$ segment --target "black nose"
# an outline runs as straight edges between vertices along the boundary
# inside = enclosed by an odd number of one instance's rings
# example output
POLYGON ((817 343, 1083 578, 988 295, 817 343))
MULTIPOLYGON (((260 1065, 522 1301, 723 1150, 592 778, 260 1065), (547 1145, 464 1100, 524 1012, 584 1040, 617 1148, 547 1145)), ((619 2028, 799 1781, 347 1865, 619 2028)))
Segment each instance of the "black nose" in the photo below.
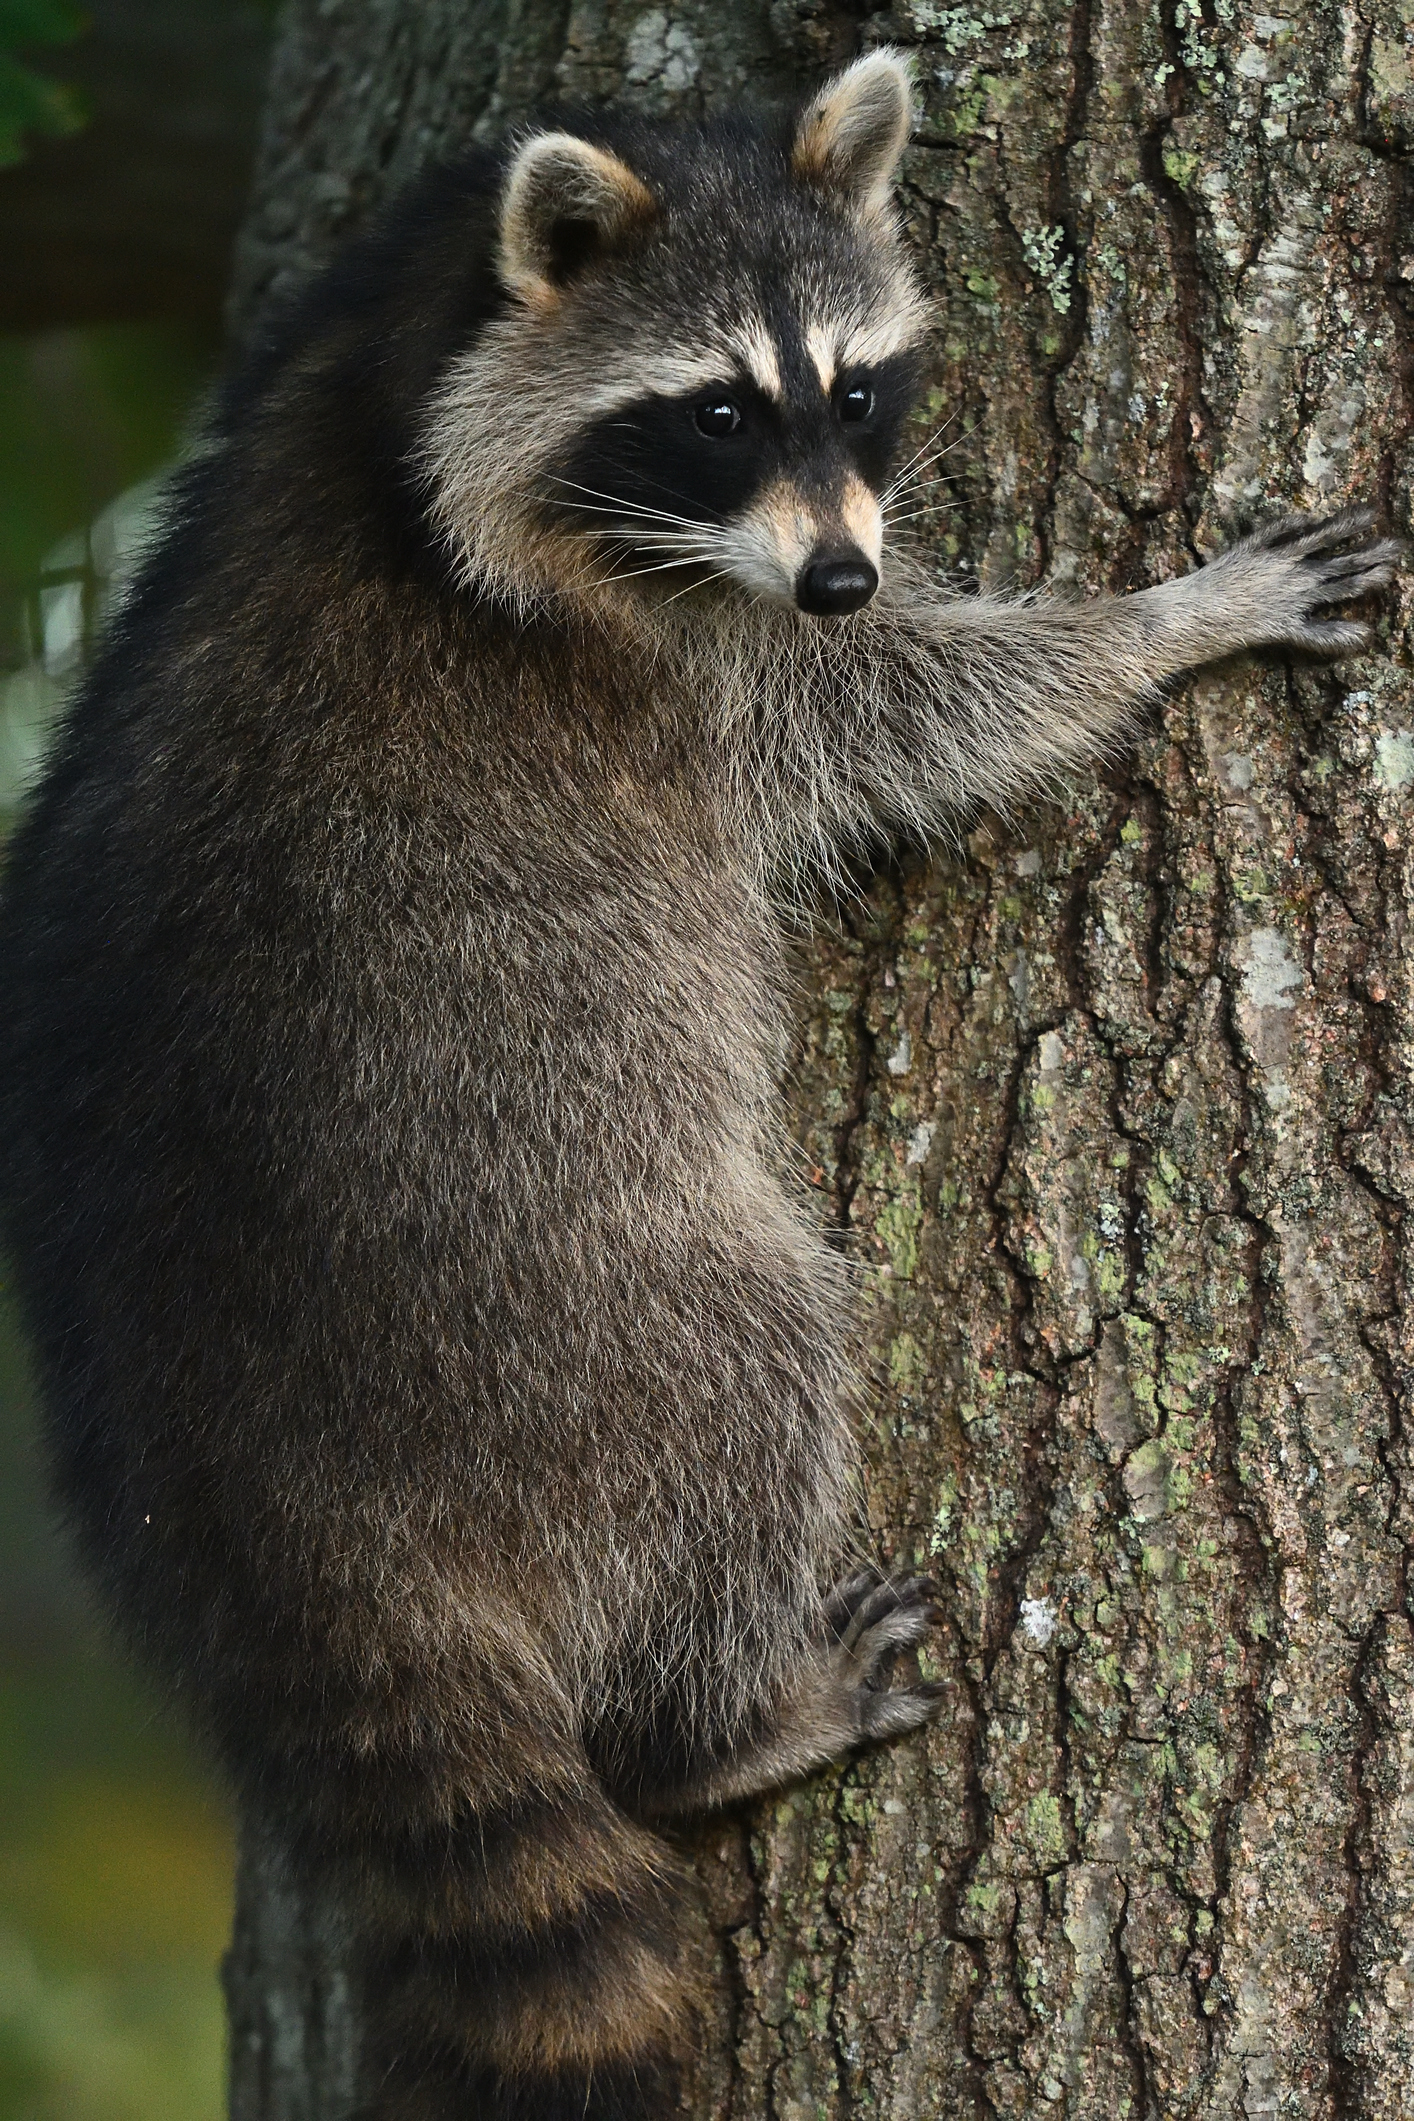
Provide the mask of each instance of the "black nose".
POLYGON ((802 571, 796 583, 796 601, 803 611, 816 615, 844 615, 861 609, 873 597, 878 585, 878 570, 860 553, 856 551, 844 555, 816 556, 802 571))

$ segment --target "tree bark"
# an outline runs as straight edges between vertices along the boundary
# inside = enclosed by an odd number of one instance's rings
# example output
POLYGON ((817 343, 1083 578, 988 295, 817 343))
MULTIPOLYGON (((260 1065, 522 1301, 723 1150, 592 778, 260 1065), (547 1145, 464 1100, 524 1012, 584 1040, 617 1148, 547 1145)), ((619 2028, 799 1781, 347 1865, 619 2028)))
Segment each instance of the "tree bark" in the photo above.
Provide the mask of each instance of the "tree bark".
MULTIPOLYGON (((936 1569, 947 1617, 931 1663, 952 1691, 937 1727, 701 1832, 703 2035, 693 2111, 703 2121, 1070 2117, 1414 2117, 1414 1646, 1406 1570, 1414 1513, 1409 1203, 1414 1177, 1413 701, 1398 627, 1386 652, 1331 670, 1236 662, 1178 690, 1132 758, 1024 821, 981 820, 953 854, 891 866, 811 944, 790 1105, 822 1197, 865 1271, 874 1414, 864 1440, 869 1516, 886 1553, 936 1569)), ((418 0, 294 0, 278 44, 257 195, 239 257, 233 312, 242 320, 432 151, 494 132, 541 99, 624 95, 649 110, 693 113, 732 96, 798 88, 865 40, 915 48, 924 117, 905 164, 905 209, 939 309, 933 382, 917 441, 946 418, 946 480, 919 526, 942 560, 987 581, 1127 588, 1185 569, 1245 517, 1364 499, 1409 525, 1414 381, 1414 7, 1409 0, 1292 0, 1279 17, 1237 0, 996 0, 989 9, 912 0, 866 16, 836 0, 418 0)), ((333 1940, 256 1851, 247 1856, 230 1978, 236 2121, 334 2120, 356 2064, 357 2015, 333 1940)))

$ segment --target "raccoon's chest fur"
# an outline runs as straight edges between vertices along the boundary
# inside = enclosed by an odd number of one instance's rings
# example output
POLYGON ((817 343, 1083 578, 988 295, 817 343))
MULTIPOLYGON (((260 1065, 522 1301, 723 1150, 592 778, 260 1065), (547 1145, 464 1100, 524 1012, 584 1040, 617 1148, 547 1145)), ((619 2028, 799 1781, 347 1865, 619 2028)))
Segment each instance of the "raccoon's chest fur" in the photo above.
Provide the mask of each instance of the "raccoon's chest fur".
MULTIPOLYGON (((97 1435, 144 1497, 164 1480, 191 1487, 172 1433, 203 1435, 234 1510, 277 1493, 315 1555, 327 1544, 326 1483, 365 1479, 369 1511, 397 1522, 403 1480, 440 1496, 438 1571, 469 1568, 543 1629, 591 1718, 644 1693, 644 1644, 658 1683, 706 1688, 727 1718, 789 1647, 776 1600, 760 1641, 723 1585, 760 1571, 802 1608, 838 1524, 845 1439, 817 1410, 838 1400, 846 1308, 834 1266, 783 1190, 769 1136, 783 997, 778 936, 724 820, 692 703, 646 696, 611 642, 464 620, 405 598, 395 618, 367 596, 329 625, 315 661, 280 669, 257 615, 213 643, 190 606, 181 628, 202 642, 198 696, 174 713, 160 683, 129 687, 122 714, 92 712, 81 757, 33 822, 20 886, 63 910, 64 974, 29 1002, 29 1037, 52 1040, 82 994, 90 1068, 52 1125, 61 1156, 106 1178, 65 1245, 124 1345, 112 1368, 122 1403, 84 1410, 83 1449, 97 1435), (118 1214, 129 1240, 104 1258, 97 1227, 118 1214)), ((109 1506, 97 1500, 93 1535, 113 1559, 109 1506)))

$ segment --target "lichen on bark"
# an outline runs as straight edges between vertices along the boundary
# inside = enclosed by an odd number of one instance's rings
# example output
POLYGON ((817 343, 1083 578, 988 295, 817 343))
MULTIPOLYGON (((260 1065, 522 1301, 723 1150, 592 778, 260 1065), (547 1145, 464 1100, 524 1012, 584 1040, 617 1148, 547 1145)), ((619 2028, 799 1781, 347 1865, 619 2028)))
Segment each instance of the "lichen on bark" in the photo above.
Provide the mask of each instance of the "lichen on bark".
MULTIPOLYGON (((946 1620, 924 1662, 949 1692, 932 1731, 704 1829, 697 1841, 705 2014, 694 2106, 703 2121, 923 2121, 930 2117, 1414 2116, 1414 1643, 1408 1601, 1414 1035, 1414 730, 1406 594, 1385 620, 1378 652, 1330 670, 1234 663, 1177 688, 1132 755, 1031 818, 963 820, 955 852, 902 855, 824 920, 807 950, 790 1108, 822 1209, 858 1266, 864 1299, 866 1511, 882 1552, 939 1574, 946 1620)), ((294 0, 276 57, 262 174, 236 277, 238 319, 425 157, 559 96, 691 113, 734 95, 791 90, 864 42, 900 41, 916 55, 921 121, 905 165, 904 210, 939 318, 917 439, 945 446, 915 526, 945 565, 989 583, 1125 589, 1187 568, 1250 517, 1367 498, 1409 527, 1414 276, 1414 9, 1409 0, 1297 0, 1279 17, 1234 0, 1002 0, 988 8, 915 0, 861 15, 825 0, 678 4, 294 0)), ((252 1858, 232 1979, 238 2121, 324 2113, 296 2028, 332 1993, 309 1911, 282 1904, 252 1858)))

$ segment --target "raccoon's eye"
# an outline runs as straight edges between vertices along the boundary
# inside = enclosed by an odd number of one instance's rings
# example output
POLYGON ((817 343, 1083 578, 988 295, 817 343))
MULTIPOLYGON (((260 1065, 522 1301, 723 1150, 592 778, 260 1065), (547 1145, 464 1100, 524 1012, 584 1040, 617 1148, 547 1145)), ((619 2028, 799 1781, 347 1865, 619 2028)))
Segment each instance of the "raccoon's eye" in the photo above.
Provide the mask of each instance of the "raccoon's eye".
POLYGON ((741 413, 733 402, 725 399, 706 403, 697 408, 695 414, 695 424, 703 435, 716 438, 732 434, 741 423, 741 413))
POLYGON ((840 420, 845 423, 857 423, 868 419, 874 408, 873 393, 863 384, 851 387, 839 398, 838 409, 840 420))

